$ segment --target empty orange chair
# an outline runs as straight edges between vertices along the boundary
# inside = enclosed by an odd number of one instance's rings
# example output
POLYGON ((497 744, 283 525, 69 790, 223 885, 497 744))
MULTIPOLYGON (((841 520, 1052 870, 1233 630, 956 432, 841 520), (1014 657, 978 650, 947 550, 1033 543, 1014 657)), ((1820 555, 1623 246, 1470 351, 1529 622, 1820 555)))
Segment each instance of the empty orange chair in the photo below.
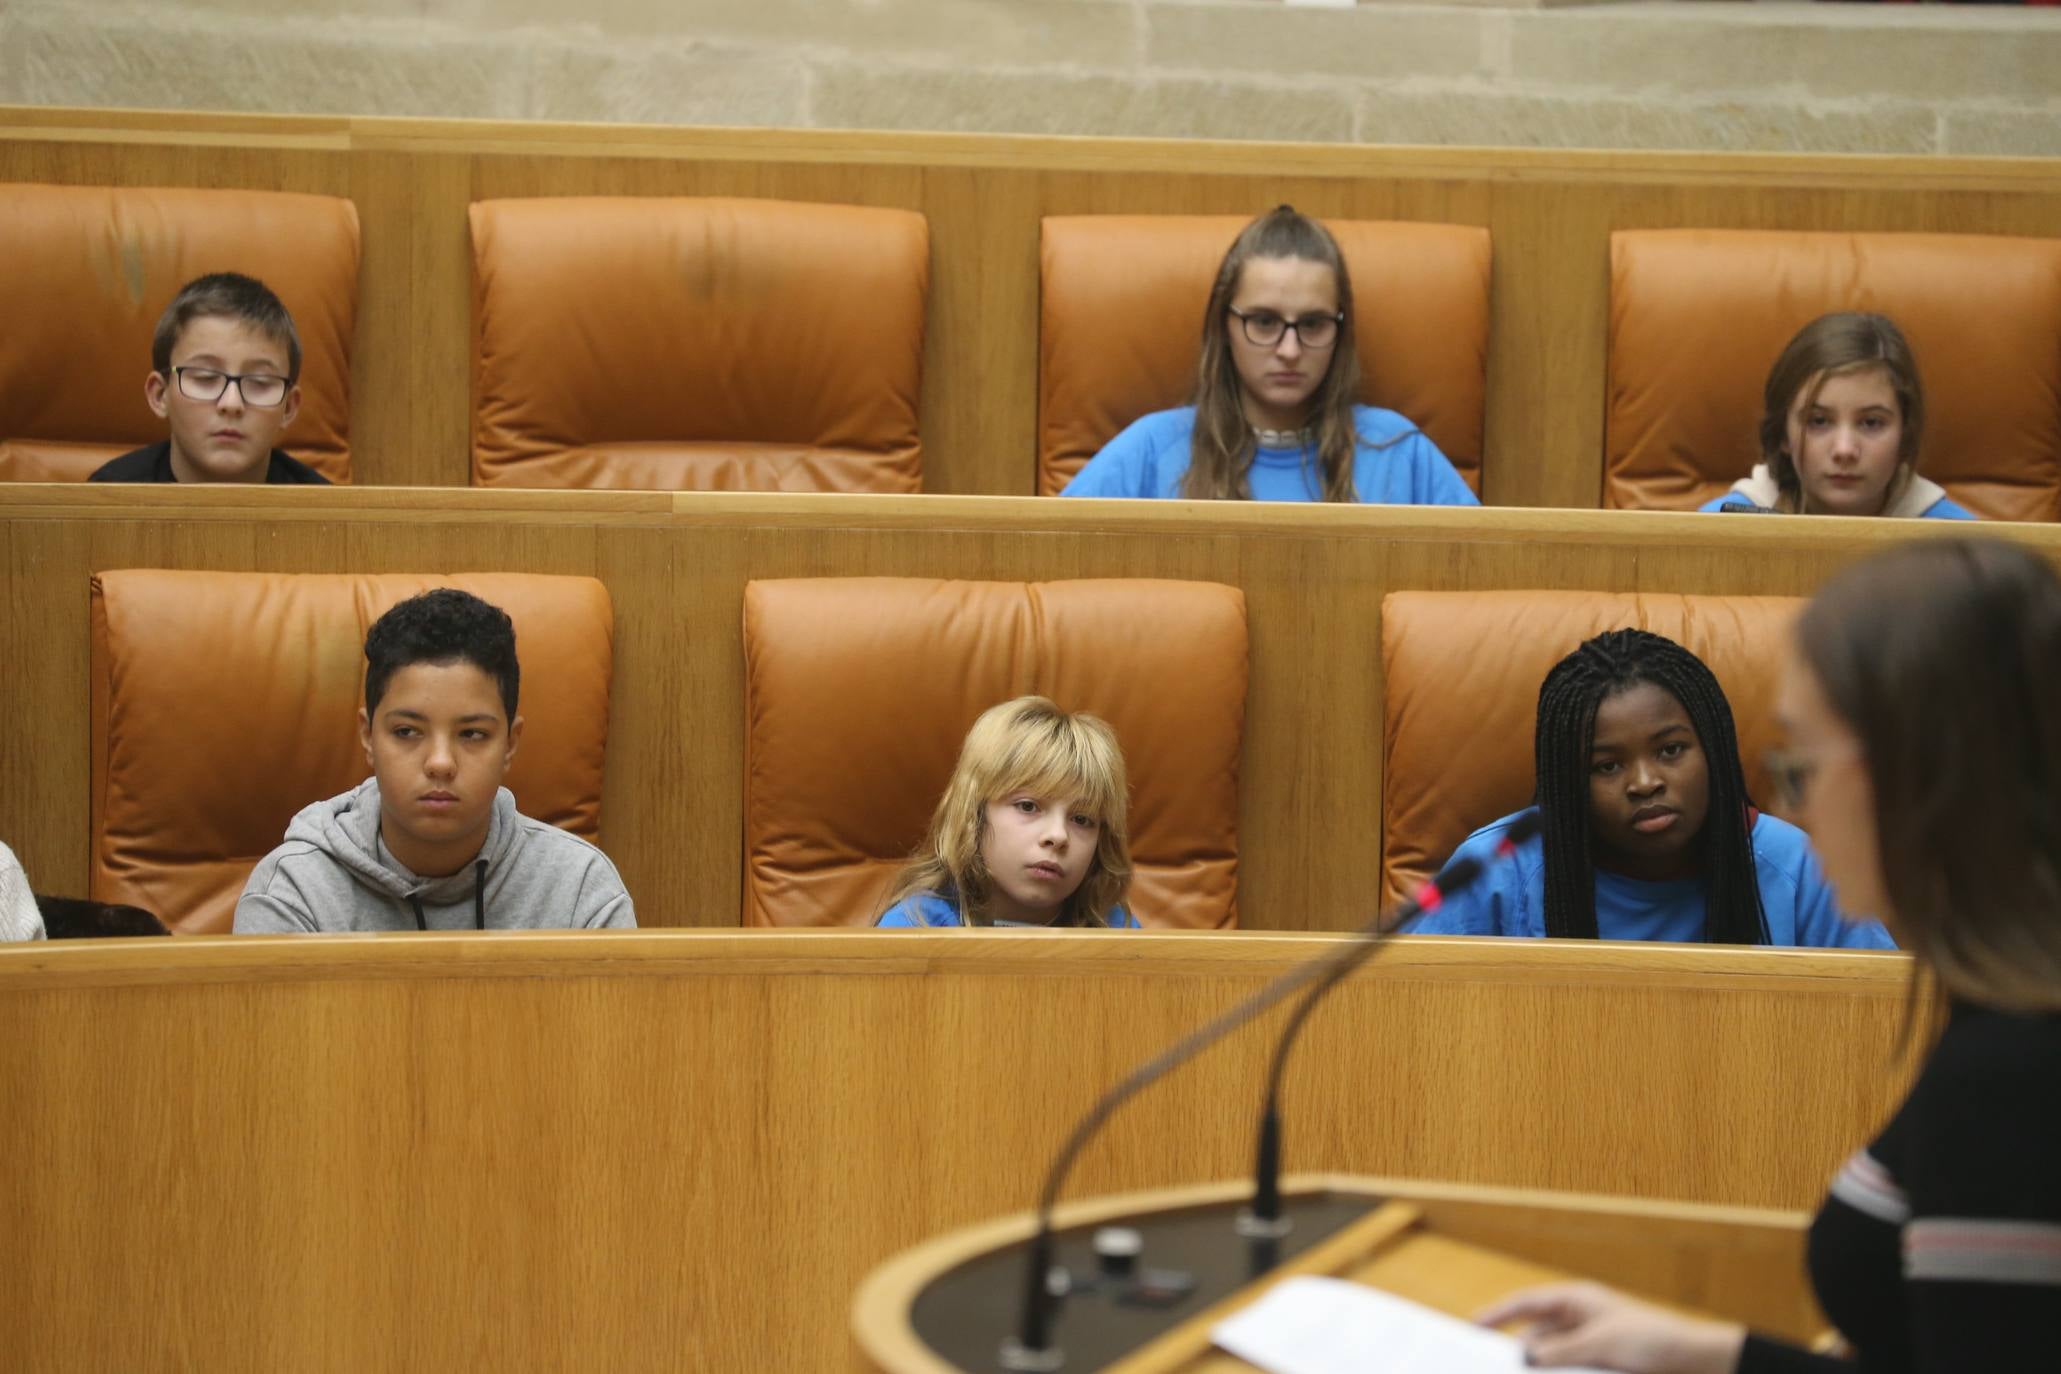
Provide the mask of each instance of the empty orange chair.
POLYGON ((350 481, 348 385, 357 293, 360 224, 352 202, 334 197, 250 191, 10 185, 0 188, 0 320, 0 480, 82 481, 112 456, 166 438, 166 422, 150 411, 143 393, 158 318, 182 285, 209 272, 233 271, 260 278, 279 296, 292 316, 302 345, 302 407, 279 444, 333 482, 350 481))
POLYGON ((928 265, 927 221, 914 212, 841 205, 717 199, 574 198, 484 201, 470 207, 475 291, 473 482, 485 486, 705 489, 910 493, 922 486, 918 412, 928 265))
POLYGON ((92 580, 91 895, 96 901, 144 906, 181 933, 226 932, 251 868, 282 841, 288 820, 305 805, 341 793, 369 776, 355 722, 363 701, 365 632, 387 607, 429 588, 448 584, 472 592, 508 612, 517 631, 524 736, 506 781, 523 812, 592 841, 598 837, 612 659, 612 611, 606 590, 594 579, 522 574, 401 575, 307 575, 127 570, 98 573, 92 580))
POLYGON ((1771 706, 1785 635, 1802 602, 1794 598, 1551 591, 1393 592, 1383 599, 1383 900, 1393 900, 1433 873, 1471 832, 1530 803, 1534 789, 1534 729, 1539 688, 1549 669, 1585 640, 1610 629, 1631 627, 1667 636, 1701 658, 1718 678, 1732 709, 1749 790, 1762 809, 1773 810, 1760 759, 1776 740, 1771 706))
POLYGON ((745 594, 746 730, 744 925, 868 925, 879 915, 893 877, 922 836, 973 720, 989 706, 1031 692, 1108 720, 1125 754, 1131 789, 1130 834, 1134 874, 1126 905, 1145 926, 1221 927, 1235 924, 1238 776, 1247 674, 1246 620, 1242 592, 1218 584, 1144 580, 1090 580, 1031 584, 878 578, 752 581, 745 594))
POLYGON ((1613 233, 1603 505, 1609 508, 1692 509, 1722 494, 1760 459, 1757 437, 1766 374, 1793 334, 1816 317, 1837 310, 1864 310, 1889 316, 1909 340, 1922 376, 1928 416, 1918 470, 1975 513, 1989 518, 2045 520, 2061 515, 2061 240, 1966 235, 1717 230, 1646 230, 1613 233))
MULTIPOLYGON (((1048 217, 1042 221, 1037 492, 1053 496, 1121 429, 1149 413, 1187 404, 1193 396, 1203 313, 1223 255, 1248 220, 1237 216, 1122 216, 1048 217)), ((1346 261, 1354 292, 1354 326, 1362 367, 1361 402, 1397 411, 1422 429, 1478 493, 1480 487, 1490 282, 1489 231, 1474 226, 1325 220, 1346 261)))

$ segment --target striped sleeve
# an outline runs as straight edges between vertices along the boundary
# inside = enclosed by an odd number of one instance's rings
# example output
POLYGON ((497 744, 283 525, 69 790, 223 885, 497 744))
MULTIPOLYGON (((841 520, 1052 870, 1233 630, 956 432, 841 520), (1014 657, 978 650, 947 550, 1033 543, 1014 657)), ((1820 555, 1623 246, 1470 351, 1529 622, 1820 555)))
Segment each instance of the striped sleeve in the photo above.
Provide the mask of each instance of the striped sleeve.
MULTIPOLYGON (((2061 1315, 2061 1222, 1957 1217, 1929 1217, 1912 1222, 1904 1231, 1904 1265, 1906 1277, 1913 1282, 2006 1284, 2049 1289, 2054 1312, 2061 1315)), ((2061 1362, 2061 1342, 2057 1342, 2056 1359, 2061 1362)))
POLYGON ((1920 1371, 1979 1370, 1989 1374, 2061 1369, 2061 1134, 2061 1021, 1984 1012, 1955 1018, 1914 1091, 1897 1160, 1897 1180, 1908 1194, 1909 1216, 1901 1232, 1902 1269, 1910 1304, 1912 1367, 1920 1371))

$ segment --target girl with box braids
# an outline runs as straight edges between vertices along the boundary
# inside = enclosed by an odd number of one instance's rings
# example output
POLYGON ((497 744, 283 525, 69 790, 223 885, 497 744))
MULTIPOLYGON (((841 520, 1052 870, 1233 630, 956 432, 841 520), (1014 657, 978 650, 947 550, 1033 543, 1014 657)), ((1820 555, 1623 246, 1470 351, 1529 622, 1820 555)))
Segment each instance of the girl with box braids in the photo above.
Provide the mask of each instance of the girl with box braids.
POLYGON ((1704 827, 1697 839, 1707 896, 1704 940, 1711 943, 1769 944, 1751 839, 1751 813, 1730 706, 1714 675, 1698 657, 1662 636, 1635 629, 1618 629, 1588 640, 1548 672, 1539 692, 1535 739, 1537 798, 1543 822, 1545 936, 1598 939, 1592 830, 1591 763, 1596 713, 1603 700, 1647 682, 1672 695, 1683 707, 1707 757, 1709 798, 1704 827))

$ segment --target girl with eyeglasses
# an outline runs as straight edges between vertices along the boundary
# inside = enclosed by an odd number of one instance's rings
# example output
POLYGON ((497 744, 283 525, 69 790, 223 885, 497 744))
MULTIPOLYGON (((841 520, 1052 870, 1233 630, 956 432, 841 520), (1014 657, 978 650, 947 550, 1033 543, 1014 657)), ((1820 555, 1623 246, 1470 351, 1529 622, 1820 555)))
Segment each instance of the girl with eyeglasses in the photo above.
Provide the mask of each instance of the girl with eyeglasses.
POLYGON ((1472 834, 1455 854, 1484 861, 1483 878, 1401 929, 1407 933, 1886 948, 1893 944, 1878 924, 1843 919, 1801 830, 1754 807, 1747 791, 1729 704, 1718 681, 1701 659, 1662 635, 1624 628, 1591 638, 1549 672, 1540 688, 1535 736, 1536 802, 1543 824, 1509 864, 1492 862, 1511 815, 1472 834))
POLYGON ((1668 1314, 1595 1285, 1555 1285, 1518 1294, 1482 1315, 1489 1324, 1522 1323, 1531 1364, 1588 1366, 1640 1374, 2027 1371, 2061 1369, 2061 1362, 2061 960, 2061 720, 2051 690, 2061 678, 2061 580, 2039 556, 1999 541, 1954 540, 1908 544, 1849 569, 1826 586, 1801 619, 1788 652, 1776 706, 1791 747, 1788 775, 1803 787, 1798 814, 1846 906, 1880 912, 1913 958, 1914 993, 1928 989, 1947 1013, 1911 1091, 1883 1132, 1841 1167, 1811 1228, 1807 1264, 1820 1305, 1842 1334, 1850 1360, 1805 1353, 1726 1324, 1668 1314))
POLYGON ((1477 505, 1479 501, 1446 457, 1414 424, 1395 412, 1355 403, 1361 369, 1354 344, 1352 285, 1336 242, 1318 222, 1285 205, 1251 222, 1235 239, 1220 266, 1205 309, 1194 405, 1145 416, 1116 436, 1069 482, 1062 495, 1083 496, 1477 505))

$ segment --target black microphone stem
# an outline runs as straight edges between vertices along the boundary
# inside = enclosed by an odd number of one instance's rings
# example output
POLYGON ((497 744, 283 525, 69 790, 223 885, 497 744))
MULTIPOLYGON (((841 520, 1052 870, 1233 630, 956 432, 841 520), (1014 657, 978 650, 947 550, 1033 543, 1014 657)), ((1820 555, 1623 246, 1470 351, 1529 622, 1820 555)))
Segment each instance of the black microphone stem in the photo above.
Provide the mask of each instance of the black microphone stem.
MULTIPOLYGON (((1279 1120, 1274 1105, 1289 1046, 1321 996, 1386 945, 1384 933, 1477 879, 1484 868, 1472 857, 1453 860, 1409 900, 1362 926, 1340 949, 1297 966, 1138 1067, 1102 1097, 1067 1137, 1050 1170, 1037 1203, 1037 1229, 1031 1246, 1021 1331, 1002 1344, 1001 1366, 1010 1371, 1058 1370, 1063 1359, 1050 1343, 1054 1297, 1049 1281, 1053 1249, 1052 1210, 1081 1150, 1115 1111, 1137 1094, 1214 1043, 1307 986, 1311 991, 1290 1021, 1270 1069, 1268 1107, 1262 1128, 1260 1189, 1273 1195, 1278 1215, 1279 1120)), ((1496 854, 1506 860, 1539 826, 1535 809, 1511 824, 1496 854)))
POLYGON ((1330 990, 1387 943, 1382 939, 1355 946, 1356 957, 1338 962, 1315 983, 1291 1013, 1283 1029, 1269 1069, 1255 1165, 1255 1195, 1250 1211, 1254 1223, 1247 1227, 1264 1238, 1275 1229, 1281 1215, 1280 1186, 1280 1121, 1278 1105, 1286 1065, 1301 1030, 1318 1003, 1330 990))
POLYGON ((1048 1286, 1052 1247, 1052 1209, 1081 1150, 1118 1108, 1147 1087, 1219 1039, 1252 1020, 1326 972, 1326 960, 1306 962, 1186 1036, 1134 1070, 1109 1092, 1078 1122, 1056 1156, 1037 1204, 1037 1230, 1031 1251, 1021 1335, 1004 1347, 1003 1368, 1015 1370, 1037 1370, 1058 1367, 1041 1359, 1049 1349, 1053 1295, 1048 1286))
MULTIPOLYGON (((1079 1153, 1115 1111, 1141 1091, 1229 1033, 1246 1024, 1304 987, 1316 982, 1310 1001, 1372 955, 1386 941, 1356 938, 1332 954, 1297 966, 1244 1001, 1209 1021, 1133 1071, 1110 1091, 1078 1122, 1056 1156, 1037 1204, 1038 1229, 1032 1245, 1021 1334, 1004 1347, 1003 1368, 1015 1370, 1054 1368, 1040 1359, 1049 1348, 1053 1297, 1047 1281, 1052 1247, 1051 1212, 1079 1153)), ((1381 915, 1355 933, 1360 936, 1378 936, 1381 931, 1414 915, 1419 905, 1414 900, 1381 915)), ((1465 860, 1466 871, 1441 876, 1455 886, 1471 878, 1478 867, 1465 860)), ((1309 1000, 1299 1014, 1306 1015, 1309 1000)))
MULTIPOLYGON (((1367 941, 1353 945, 1327 967, 1285 1022, 1270 1067, 1256 1151, 1254 1200, 1247 1215, 1240 1220, 1241 1231, 1256 1241, 1275 1242, 1288 1230, 1282 1219, 1279 1187, 1281 1151, 1280 1092, 1288 1059, 1316 1005, 1341 981, 1388 942, 1378 937, 1421 910, 1430 893, 1436 892, 1439 899, 1472 883, 1482 872, 1480 863, 1465 859, 1450 864, 1394 917, 1380 918, 1360 932, 1367 941)), ((1508 829, 1496 853, 1505 860, 1540 827, 1536 810, 1522 814, 1508 829)), ((1272 1268, 1272 1246, 1255 1249, 1255 1261, 1267 1259, 1259 1268, 1272 1268)))

